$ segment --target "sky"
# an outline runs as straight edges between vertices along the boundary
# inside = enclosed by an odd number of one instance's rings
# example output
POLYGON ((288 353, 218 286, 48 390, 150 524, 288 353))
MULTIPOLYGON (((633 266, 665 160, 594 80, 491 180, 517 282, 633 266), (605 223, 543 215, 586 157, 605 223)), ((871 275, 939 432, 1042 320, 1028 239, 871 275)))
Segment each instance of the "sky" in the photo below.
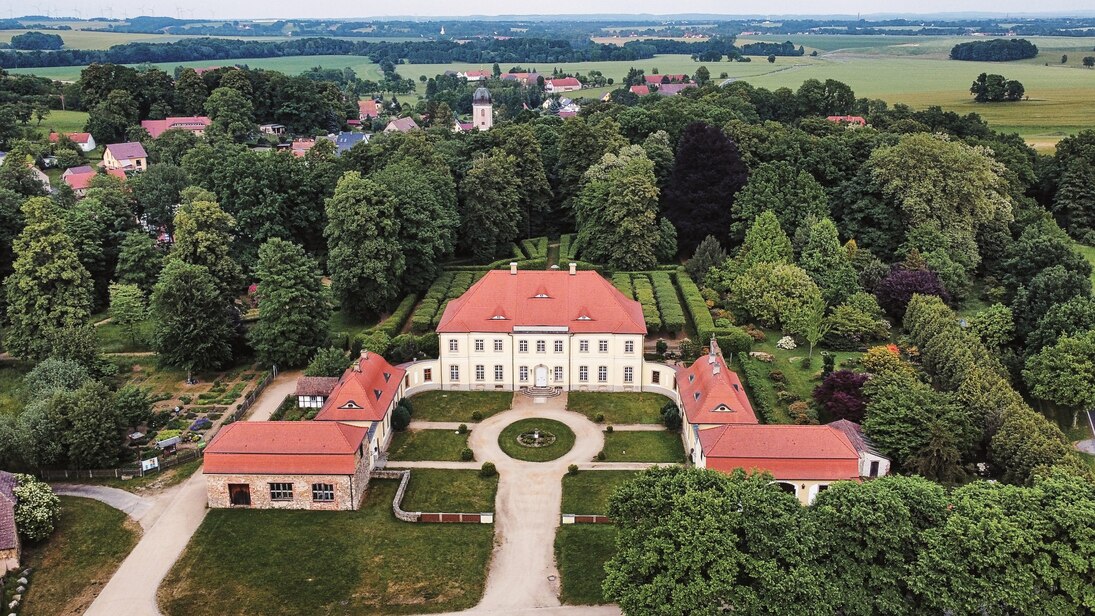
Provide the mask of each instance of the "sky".
POLYGON ((555 0, 543 3, 517 2, 510 0, 401 0, 397 2, 368 3, 357 0, 323 0, 315 4, 293 0, 133 0, 127 2, 96 0, 41 0, 27 4, 11 0, 0 0, 0 18, 11 12, 74 16, 78 10, 81 17, 106 16, 117 18, 140 14, 192 18, 236 19, 279 18, 350 18, 354 17, 555 14, 667 14, 700 13, 726 15, 756 15, 759 8, 771 15, 819 15, 967 13, 982 12, 996 14, 1019 13, 1094 14, 1092 0, 1040 0, 1036 3, 1025 0, 823 0, 767 0, 763 3, 729 2, 725 0, 637 0, 555 0))

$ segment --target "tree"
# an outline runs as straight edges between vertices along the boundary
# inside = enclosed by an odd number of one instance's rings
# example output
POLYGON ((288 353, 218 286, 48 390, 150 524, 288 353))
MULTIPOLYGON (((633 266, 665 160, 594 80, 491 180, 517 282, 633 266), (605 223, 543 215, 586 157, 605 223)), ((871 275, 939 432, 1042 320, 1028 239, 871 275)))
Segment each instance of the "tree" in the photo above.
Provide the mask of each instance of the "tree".
POLYGON ((791 321, 788 326, 788 330, 804 337, 809 345, 808 360, 812 360, 812 353, 816 344, 829 332, 829 325, 825 318, 826 302, 821 298, 815 298, 800 306, 797 311, 791 317, 791 321))
POLYGON ((53 330, 85 324, 90 317, 92 285, 88 272, 81 263, 71 238, 64 233, 61 219, 52 202, 46 198, 30 198, 21 207, 26 226, 14 242, 15 260, 12 273, 4 282, 7 298, 7 316, 11 325, 5 343, 6 349, 16 357, 39 359, 48 355, 47 337, 53 330))
POLYGON ((730 304, 735 313, 751 318, 766 326, 788 331, 794 328, 796 318, 804 308, 811 305, 820 299, 820 291, 805 271, 795 265, 761 262, 752 266, 735 279, 731 285, 730 304))
POLYGON ((771 54, 767 56, 767 61, 773 65, 776 61, 776 56, 771 54))
POLYGON ((65 359, 47 358, 40 362, 29 372, 23 377, 23 389, 28 399, 33 400, 47 398, 58 392, 74 391, 92 378, 86 367, 78 361, 65 359))
POLYGON ((460 239, 463 250, 482 262, 491 260, 518 237, 521 217, 520 206, 520 196, 513 182, 516 161, 513 157, 496 149, 491 154, 475 159, 460 186, 462 206, 460 239))
POLYGON ((328 321, 331 313, 328 288, 321 282, 321 274, 315 261, 307 256, 301 247, 290 242, 274 238, 263 244, 259 251, 259 262, 257 270, 259 300, 259 319, 248 332, 248 337, 261 362, 290 367, 302 366, 328 339, 328 321))
POLYGON ((578 117, 565 122, 559 130, 557 153, 555 192, 565 211, 572 211, 573 201, 579 189, 583 174, 606 153, 615 152, 627 145, 627 141, 619 134, 619 126, 614 120, 605 120, 595 125, 589 122, 584 117, 578 117))
POLYGON ((970 93, 975 96, 975 101, 980 103, 989 102, 1013 101, 1022 100, 1025 91, 1024 87, 1018 80, 1008 80, 1001 75, 981 73, 971 86, 970 93))
POLYGON ((1012 307, 1018 336, 1023 339, 1034 329, 1039 319, 1049 311, 1052 306, 1066 302, 1074 298, 1091 296, 1091 278, 1081 273, 1067 270, 1059 264, 1045 269, 1033 277, 1029 284, 1019 289, 1012 307))
POLYGON ((1063 335, 1072 335, 1095 329, 1095 298, 1080 295, 1061 303, 1054 304, 1040 317, 1034 330, 1027 336, 1025 349, 1028 356, 1033 355, 1045 347, 1054 344, 1063 335))
POLYGON ((812 217, 819 219, 829 216, 829 205, 825 190, 809 172, 797 169, 783 160, 759 164, 733 202, 732 214, 731 235, 736 243, 740 241, 757 216, 764 211, 773 211, 785 233, 790 237, 812 217))
POLYGON ((226 303, 230 303, 243 289, 243 277, 241 268, 230 255, 235 219, 215 202, 207 201, 189 201, 185 200, 174 216, 175 232, 174 243, 167 257, 168 262, 178 260, 194 265, 205 267, 216 282, 226 303))
POLYGON ((88 381, 79 389, 68 394, 70 398, 66 416, 72 427, 64 435, 68 452, 68 460, 78 468, 108 468, 117 464, 125 421, 114 403, 111 393, 105 385, 97 381, 88 381))
POLYGON ((204 108, 212 122, 207 129, 207 133, 211 139, 224 138, 240 143, 246 141, 253 133, 255 128, 254 111, 251 101, 236 89, 225 87, 220 87, 213 90, 205 101, 204 108))
POLYGON ((725 246, 729 245, 731 214, 738 193, 746 183, 748 171, 736 145, 720 128, 700 122, 694 122, 686 127, 680 138, 673 169, 662 197, 662 212, 678 229, 678 248, 686 254, 692 253, 705 236, 714 235, 725 246))
POLYGON ((501 150, 514 157, 514 164, 517 175, 514 179, 519 183, 520 207, 524 219, 521 228, 528 237, 544 231, 556 221, 551 219, 550 204, 552 193, 544 165, 542 147, 531 127, 525 123, 502 127, 491 132, 501 150))
POLYGON ((643 149, 647 156, 654 164, 654 170, 658 187, 664 192, 674 164, 674 152, 669 134, 663 130, 659 130, 646 136, 642 143, 643 149))
POLYGON ((1085 56, 1082 60, 1083 66, 1089 68, 1095 67, 1095 57, 1091 56, 1085 56))
POLYGON ((999 351, 1011 342, 1014 337, 1014 319, 1011 309, 998 303, 990 306, 974 315, 969 322, 970 330, 980 338, 987 348, 999 351))
POLYGON ((832 309, 827 320, 829 329, 824 338, 827 347, 838 350, 850 350, 858 348, 865 342, 884 339, 888 336, 890 325, 884 318, 884 314, 875 297, 869 293, 859 292, 853 294, 845 301, 832 309))
POLYGON ((177 110, 181 115, 192 116, 200 115, 204 111, 205 101, 208 96, 208 91, 203 80, 193 68, 184 68, 175 81, 175 95, 177 110))
POLYGON ((727 254, 714 236, 708 235, 697 247, 693 256, 685 265, 686 270, 692 278, 701 284, 711 268, 722 265, 727 260, 727 254))
POLYGON ((803 614, 826 609, 820 605, 823 578, 807 563, 812 541, 802 525, 803 509, 794 498, 773 485, 770 475, 747 475, 739 469, 729 476, 710 470, 661 467, 647 471, 619 488, 610 500, 609 513, 617 525, 616 553, 605 566, 604 594, 626 613, 676 615, 713 613, 723 610, 739 613, 803 614))
POLYGON ((106 144, 122 142, 126 141, 127 130, 139 121, 139 108, 133 96, 128 90, 120 89, 111 90, 105 99, 90 108, 85 130, 93 135, 97 143, 106 144))
POLYGON ((326 347, 316 350, 316 351, 304 372, 305 376, 314 376, 337 377, 341 376, 345 371, 349 363, 344 350, 332 347, 326 347))
POLYGON ((112 321, 124 330, 131 344, 136 342, 138 337, 137 325, 145 320, 147 313, 144 294, 140 288, 132 284, 111 283, 110 288, 110 316, 112 321))
POLYGON ((1073 409, 1073 427, 1077 427, 1079 411, 1095 408, 1095 328, 1082 334, 1062 336, 1054 345, 1045 347, 1026 361, 1023 377, 1034 396, 1073 409))
POLYGON ((146 294, 150 293, 158 277, 163 265, 163 254, 157 246, 156 240, 143 231, 131 231, 125 235, 120 248, 117 267, 113 278, 120 283, 135 285, 146 294))
POLYGON ((383 186, 354 172, 346 172, 339 181, 333 196, 326 200, 327 226, 324 233, 329 244, 328 270, 331 274, 332 290, 344 309, 356 314, 379 313, 399 297, 401 280, 405 267, 403 248, 399 243, 400 225, 397 215, 392 206, 392 196, 383 186))
POLYGON ((21 534, 27 539, 33 542, 43 541, 53 533, 60 515, 60 501, 49 485, 28 474, 16 474, 16 485, 13 491, 16 498, 15 517, 15 524, 21 534))
POLYGON ((154 289, 150 304, 150 316, 153 323, 153 347, 164 363, 186 369, 189 375, 191 371, 217 368, 231 359, 233 331, 221 287, 207 268, 180 260, 171 260, 164 268, 154 289))
POLYGON ((142 423, 149 421, 152 415, 152 408, 153 400, 150 390, 131 385, 125 385, 113 393, 112 403, 118 414, 120 420, 124 426, 136 427, 142 423))
POLYGON ((697 70, 694 76, 694 79, 698 86, 702 87, 710 81, 711 77, 710 72, 706 66, 700 66, 697 70))
POLYGON ((107 246, 110 240, 106 223, 110 212, 95 198, 85 198, 66 211, 64 217, 64 233, 71 238, 79 256, 80 261, 91 277, 94 291, 93 298, 93 306, 97 308, 102 305, 113 269, 106 254, 107 246))
POLYGON ((875 294, 880 304, 892 318, 901 318, 913 295, 934 295, 948 302, 950 298, 936 274, 926 270, 910 270, 900 266, 895 266, 887 276, 877 286, 875 294))
POLYGON ((578 241, 586 258, 620 270, 638 270, 649 269, 657 264, 660 233, 656 222, 658 197, 659 193, 653 171, 653 164, 645 155, 640 146, 628 146, 617 155, 607 154, 584 175, 582 187, 575 201, 575 215, 578 226, 578 241))
POLYGON ((780 227, 777 217, 770 211, 765 211, 756 218, 746 234, 739 253, 736 258, 742 265, 747 266, 763 263, 775 264, 780 263, 791 263, 793 255, 791 241, 780 227))
POLYGON ((861 389, 871 375, 845 370, 839 370, 831 373, 824 378, 823 382, 814 389, 812 396, 815 402, 823 408, 833 420, 844 419, 855 422, 861 422, 866 408, 866 399, 861 389))
POLYGON ((31 31, 12 36, 10 40, 10 45, 12 49, 23 50, 60 50, 64 44, 62 37, 55 34, 48 34, 36 31, 31 31))
POLYGON ((798 263, 818 285, 826 301, 830 306, 838 304, 858 290, 858 276, 848 256, 847 252, 839 242, 837 227, 830 219, 825 218, 810 226, 807 239, 800 256, 798 263))
POLYGON ((152 229, 164 229, 171 235, 174 231, 174 217, 181 198, 181 193, 190 183, 188 174, 182 168, 170 163, 158 163, 151 166, 145 171, 128 180, 127 184, 135 198, 138 208, 138 216, 152 229))

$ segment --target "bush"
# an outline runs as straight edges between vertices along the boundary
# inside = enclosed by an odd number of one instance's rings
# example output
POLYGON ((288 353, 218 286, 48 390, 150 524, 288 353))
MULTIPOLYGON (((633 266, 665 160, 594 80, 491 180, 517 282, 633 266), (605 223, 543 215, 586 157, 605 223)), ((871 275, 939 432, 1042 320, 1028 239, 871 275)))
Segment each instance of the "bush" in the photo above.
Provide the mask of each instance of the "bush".
POLYGON ((752 346, 753 338, 747 333, 739 327, 731 327, 724 330, 714 330, 716 340, 725 357, 741 352, 748 352, 752 346))
POLYGON ((775 418, 773 410, 767 403, 765 399, 757 395, 757 385, 763 381, 763 377, 760 371, 760 362, 754 360, 745 353, 740 353, 735 357, 740 368, 739 375, 756 412, 765 423, 778 423, 775 418))
POLYGON ((665 355, 668 349, 668 345, 665 340, 659 339, 656 343, 656 351, 657 355, 661 356, 665 355))
POLYGON ((462 461, 472 461, 474 458, 474 453, 470 448, 466 447, 460 451, 460 457, 462 461))
POLYGON ((570 464, 567 470, 567 474, 573 476, 577 475, 579 471, 579 468, 577 464, 570 464))
POLYGON ((481 421, 483 417, 481 411, 477 410, 472 412, 471 416, 472 420, 476 422, 481 421))
POLYGON ((809 357, 805 357, 801 360, 800 365, 801 369, 806 370, 811 369, 812 365, 812 359, 809 357))
MULTIPOLYGON (((411 294, 404 298, 390 316, 373 329, 374 332, 386 334, 389 339, 399 334, 415 306, 417 299, 417 295, 411 294)), ((378 350, 377 353, 383 354, 383 352, 378 350)))
POLYGON ((777 382, 785 382, 785 376, 782 371, 778 370, 773 370, 769 372, 769 377, 772 381, 777 382))
POLYGON ((594 418, 595 423, 601 423, 603 422, 605 418, 603 413, 597 413, 594 418))
POLYGON ((662 422, 670 431, 679 431, 683 423, 679 407, 674 402, 667 402, 662 408, 661 412, 662 416, 662 422))
POLYGON ((17 486, 13 489, 17 500, 14 513, 16 527, 25 538, 34 542, 44 540, 53 533, 60 511, 60 501, 49 485, 32 476, 24 474, 16 474, 17 486))
POLYGON ((869 374, 853 372, 846 370, 840 370, 827 375, 819 386, 814 389, 812 396, 815 402, 825 409, 831 420, 845 419, 855 422, 861 422, 865 412, 867 401, 862 391, 863 386, 869 378, 869 374))
POLYGON ((344 351, 338 348, 330 347, 326 348, 318 349, 304 372, 305 376, 319 376, 336 377, 341 376, 348 366, 349 362, 344 351))
POLYGON ((626 273, 617 273, 612 276, 612 283, 623 295, 631 299, 635 299, 635 294, 630 275, 626 273))
POLYGON ((613 433, 614 429, 612 425, 607 425, 604 431, 609 434, 613 433))
POLYGON ((602 450, 597 453, 596 458, 599 461, 604 461, 607 457, 607 456, 604 450, 602 450))
POLYGON ((468 432, 468 428, 467 424, 461 423, 458 427, 457 433, 461 434, 465 434, 468 432))
POLYGON ((750 324, 743 327, 742 328, 745 333, 752 338, 754 342, 762 343, 766 341, 767 339, 765 332, 761 329, 752 324, 750 324))
POLYGON ((496 467, 494 463, 488 461, 483 463, 479 473, 480 477, 487 478, 494 477, 497 473, 496 467))
POLYGON ((635 299, 640 303, 648 330, 653 331, 660 331, 663 327, 663 323, 654 294, 654 290, 649 278, 644 275, 637 275, 632 278, 635 291, 635 299))
POLYGON ((697 331, 698 336, 702 339, 709 339, 711 331, 716 328, 706 301, 696 284, 689 276, 677 272, 676 279, 685 303, 685 307, 697 331))
POLYGON ((399 431, 405 431, 409 425, 411 417, 410 414, 405 407, 401 407, 397 406, 393 413, 391 425, 394 430, 399 431))
POLYGON ((668 272, 655 272, 650 277, 664 329, 672 333, 683 331, 685 324, 685 319, 676 288, 668 272))

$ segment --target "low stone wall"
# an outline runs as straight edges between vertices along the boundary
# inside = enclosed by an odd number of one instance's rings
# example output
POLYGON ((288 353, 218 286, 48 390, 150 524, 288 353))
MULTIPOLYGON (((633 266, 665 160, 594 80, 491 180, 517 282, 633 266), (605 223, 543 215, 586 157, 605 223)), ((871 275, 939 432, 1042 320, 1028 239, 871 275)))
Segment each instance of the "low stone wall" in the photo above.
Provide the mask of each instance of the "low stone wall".
POLYGON ((393 513, 397 519, 405 522, 444 523, 472 523, 493 524, 493 512, 480 513, 410 512, 403 510, 401 506, 411 474, 411 470, 376 470, 371 473, 371 477, 377 479, 399 479, 400 483, 395 494, 392 505, 393 513))
POLYGON ((561 523, 565 525, 576 524, 612 524, 613 520, 607 516, 599 515, 562 514, 561 523))

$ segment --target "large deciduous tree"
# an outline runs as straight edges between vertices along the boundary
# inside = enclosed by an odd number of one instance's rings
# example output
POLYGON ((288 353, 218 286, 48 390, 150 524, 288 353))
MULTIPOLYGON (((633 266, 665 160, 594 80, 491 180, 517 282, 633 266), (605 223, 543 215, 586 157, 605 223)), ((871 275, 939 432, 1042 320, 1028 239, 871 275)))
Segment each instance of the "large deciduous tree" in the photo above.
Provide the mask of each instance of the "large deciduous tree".
POLYGON ((748 179, 748 171, 736 145, 717 127, 698 122, 687 125, 679 141, 674 167, 662 196, 663 214, 678 228, 678 249, 689 255, 707 235, 711 234, 728 246, 734 201, 748 179))
POLYGON ((520 235, 519 227, 521 220, 520 197, 513 179, 516 168, 514 157, 496 149, 491 154, 480 157, 473 162, 460 186, 462 206, 460 239, 463 250, 480 261, 490 261, 520 235))
POLYGON ((120 248, 117 267, 113 278, 119 283, 136 285, 146 294, 150 293, 158 277, 163 265, 164 255, 157 245, 156 240, 143 231, 131 231, 125 235, 120 248))
POLYGON ((206 131, 212 139, 225 138, 238 143, 246 140, 255 130, 254 110, 251 100, 235 89, 227 87, 219 87, 212 91, 204 103, 204 108, 212 122, 206 131))
POLYGON ((1041 399, 1051 401, 1059 405, 1073 409, 1073 428, 1076 424, 1079 411, 1095 408, 1095 328, 1084 333, 1071 336, 1062 336, 1054 345, 1045 347, 1027 360, 1023 376, 1033 395, 1041 399))
POLYGON ((258 271, 259 319, 248 333, 249 340, 262 362, 291 367, 303 366, 327 340, 330 312, 329 291, 321 281, 319 269, 315 261, 306 255, 301 247, 288 241, 275 238, 264 243, 259 251, 258 271))
POLYGON ((154 289, 150 305, 150 315, 154 325, 153 347, 165 363, 191 371, 218 368, 231 359, 234 330, 229 318, 229 309, 224 300, 222 287, 206 267, 177 259, 169 262, 164 268, 154 289))
POLYGON ((575 214, 579 232, 578 239, 586 258, 619 270, 638 270, 649 269, 657 264, 660 231, 656 223, 659 193, 653 171, 653 163, 648 159, 640 146, 628 146, 617 155, 607 154, 584 175, 582 188, 575 201, 575 214))
POLYGON ((63 223, 52 201, 46 198, 27 199, 21 209, 26 225, 14 242, 15 260, 12 273, 4 282, 7 300, 7 315, 10 325, 5 345, 8 351, 17 357, 40 359, 50 355, 48 337, 57 330, 79 326, 88 322, 92 300, 92 281, 70 237, 64 232, 63 223))
POLYGON ((858 290, 858 276, 849 258, 848 253, 840 243, 836 226, 829 218, 824 218, 809 227, 806 243, 802 250, 798 263, 818 285, 828 305, 837 305, 858 290))
POLYGON ((797 169, 785 161, 759 164, 733 202, 733 221, 731 227, 731 235, 736 243, 740 242, 756 217, 762 212, 771 210, 775 213, 785 233, 790 236, 811 217, 824 218, 829 215, 828 199, 824 189, 807 171, 797 169))
POLYGON ((358 172, 347 172, 340 180, 333 196, 326 201, 327 223, 325 233, 328 243, 328 268, 332 281, 332 290, 340 302, 344 311, 361 315, 381 312, 399 297, 401 291, 400 284, 406 263, 400 238, 400 222, 390 192, 378 183, 364 178, 358 172))
POLYGON ((184 201, 174 218, 175 230, 174 244, 167 258, 168 262, 177 260, 206 268, 217 283, 225 302, 230 303, 243 289, 243 275, 240 267, 230 255, 235 224, 234 218, 222 210, 218 203, 207 201, 184 201))

